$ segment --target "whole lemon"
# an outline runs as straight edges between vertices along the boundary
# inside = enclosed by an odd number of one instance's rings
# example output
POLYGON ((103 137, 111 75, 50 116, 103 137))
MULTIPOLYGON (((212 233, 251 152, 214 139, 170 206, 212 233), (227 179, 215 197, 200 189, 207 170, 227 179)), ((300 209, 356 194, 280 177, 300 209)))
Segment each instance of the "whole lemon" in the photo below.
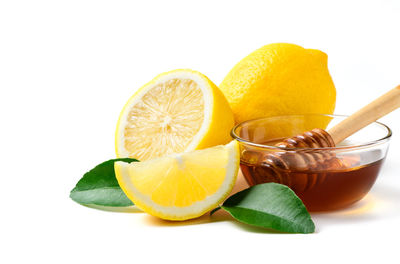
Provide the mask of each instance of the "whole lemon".
POLYGON ((219 87, 225 95, 233 111, 236 123, 256 118, 280 115, 316 113, 332 114, 335 108, 336 90, 327 66, 327 55, 319 50, 307 49, 297 45, 285 43, 277 43, 264 46, 250 54, 239 62, 228 74, 219 87))

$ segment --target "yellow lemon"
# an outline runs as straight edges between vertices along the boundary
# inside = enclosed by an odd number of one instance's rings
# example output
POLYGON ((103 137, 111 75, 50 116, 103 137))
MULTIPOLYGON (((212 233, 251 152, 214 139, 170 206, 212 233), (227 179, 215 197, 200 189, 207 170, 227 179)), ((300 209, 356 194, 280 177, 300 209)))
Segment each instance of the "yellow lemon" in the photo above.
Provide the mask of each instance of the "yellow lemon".
POLYGON ((120 115, 116 131, 116 153, 118 157, 133 157, 142 161, 174 153, 179 153, 227 143, 231 140, 230 131, 234 124, 233 114, 225 97, 215 84, 202 74, 192 70, 182 69, 161 74, 138 90, 127 102, 120 115))
POLYGON ((327 63, 327 55, 319 50, 303 48, 293 44, 278 43, 266 45, 255 51, 243 59, 230 71, 221 84, 220 88, 228 100, 233 111, 236 123, 257 118, 281 115, 315 113, 332 114, 335 108, 336 94, 335 87, 328 70, 327 63))
POLYGON ((231 191, 236 180, 239 166, 239 147, 237 141, 232 141, 231 143, 186 153, 176 154, 136 163, 116 162, 114 166, 117 179, 121 188, 137 207, 150 214, 164 219, 173 220, 184 220, 197 217, 214 208, 220 204, 227 196, 231 191))

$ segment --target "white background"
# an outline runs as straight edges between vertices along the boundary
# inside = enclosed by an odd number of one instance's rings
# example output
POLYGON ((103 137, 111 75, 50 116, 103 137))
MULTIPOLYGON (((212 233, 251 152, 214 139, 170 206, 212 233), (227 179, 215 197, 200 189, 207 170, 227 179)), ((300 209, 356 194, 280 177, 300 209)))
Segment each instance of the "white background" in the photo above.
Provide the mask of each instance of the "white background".
POLYGON ((310 235, 273 234, 239 224, 220 214, 211 222, 207 216, 185 223, 166 223, 139 212, 108 212, 82 206, 69 200, 69 192, 84 172, 101 162, 114 156, 114 130, 120 110, 132 92, 159 73, 178 68, 190 68, 201 71, 218 85, 234 64, 253 50, 271 42, 289 42, 325 51, 329 56, 329 68, 337 88, 337 114, 349 114, 391 88, 400 83, 400 6, 399 1, 250 1, 69 1, 0 1, 0 46, 1 180, 0 191, 2 215, 0 219, 1 263, 122 263, 182 262, 201 263, 260 261, 266 263, 280 263, 285 261, 314 263, 359 263, 364 262, 399 263, 400 185, 400 109, 381 120, 395 130, 386 164, 376 184, 365 199, 350 209, 333 213, 313 215, 318 231, 310 235))

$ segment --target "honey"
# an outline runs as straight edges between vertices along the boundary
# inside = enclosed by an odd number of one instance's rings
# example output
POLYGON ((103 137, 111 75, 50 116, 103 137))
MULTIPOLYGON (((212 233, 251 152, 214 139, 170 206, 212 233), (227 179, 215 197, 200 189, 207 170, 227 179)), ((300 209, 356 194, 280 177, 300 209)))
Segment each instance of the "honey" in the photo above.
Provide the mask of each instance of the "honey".
POLYGON ((246 180, 250 186, 257 184, 269 182, 274 182, 284 184, 290 187, 299 197, 303 202, 309 211, 328 211, 343 208, 348 206, 363 198, 373 186, 383 162, 383 159, 364 165, 358 165, 360 162, 360 157, 353 155, 352 156, 334 157, 313 168, 290 168, 286 169, 277 167, 272 168, 269 164, 264 162, 250 163, 242 158, 240 167, 246 180))

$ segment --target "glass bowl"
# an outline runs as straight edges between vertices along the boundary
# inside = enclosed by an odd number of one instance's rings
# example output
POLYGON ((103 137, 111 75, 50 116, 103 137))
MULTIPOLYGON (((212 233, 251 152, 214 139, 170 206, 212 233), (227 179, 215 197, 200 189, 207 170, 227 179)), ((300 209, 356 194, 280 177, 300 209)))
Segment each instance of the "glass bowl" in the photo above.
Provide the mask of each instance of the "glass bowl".
POLYGON ((375 122, 362 129, 346 139, 335 147, 317 148, 287 148, 274 146, 279 142, 286 138, 317 128, 322 128, 327 130, 347 117, 338 115, 307 114, 269 117, 246 121, 235 126, 231 132, 232 137, 239 142, 241 154, 240 167, 247 182, 250 186, 261 183, 274 182, 287 185, 300 197, 309 211, 329 211, 344 208, 363 198, 369 191, 375 182, 387 153, 391 132, 390 128, 380 122, 375 122), (271 155, 284 160, 286 164, 284 168, 278 164, 271 166, 271 155), (306 162, 318 159, 317 166, 306 162), (299 155, 301 155, 303 162, 294 162, 299 155))

